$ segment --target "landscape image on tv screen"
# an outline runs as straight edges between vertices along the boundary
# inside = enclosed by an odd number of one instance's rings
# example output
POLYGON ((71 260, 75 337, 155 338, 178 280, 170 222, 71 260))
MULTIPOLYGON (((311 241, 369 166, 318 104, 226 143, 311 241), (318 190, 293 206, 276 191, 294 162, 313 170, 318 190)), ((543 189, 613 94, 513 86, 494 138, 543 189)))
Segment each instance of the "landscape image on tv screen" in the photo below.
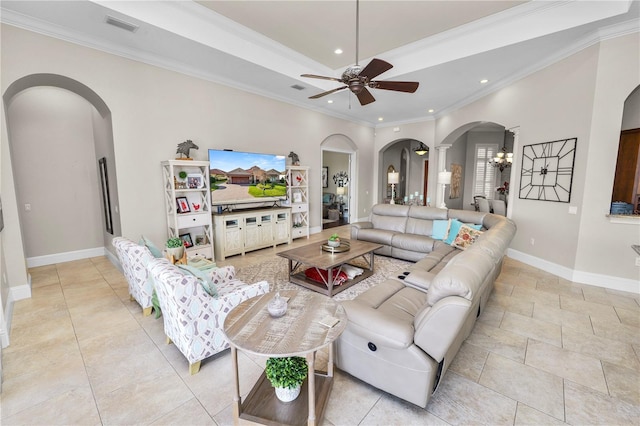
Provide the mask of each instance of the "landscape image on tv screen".
POLYGON ((217 150, 209 149, 209 162, 212 204, 217 205, 271 201, 286 199, 286 157, 282 155, 252 153, 246 152, 217 150))

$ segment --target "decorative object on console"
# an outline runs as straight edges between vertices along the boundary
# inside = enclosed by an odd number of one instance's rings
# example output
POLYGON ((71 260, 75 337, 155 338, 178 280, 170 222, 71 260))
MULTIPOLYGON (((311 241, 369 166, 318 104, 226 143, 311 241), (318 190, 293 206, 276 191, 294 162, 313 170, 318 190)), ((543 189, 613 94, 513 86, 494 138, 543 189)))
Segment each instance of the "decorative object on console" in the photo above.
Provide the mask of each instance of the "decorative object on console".
POLYGON ((437 183, 441 185, 442 187, 442 201, 440 206, 437 207, 444 209, 447 209, 447 207, 444 200, 445 200, 446 185, 450 185, 451 183, 452 174, 451 172, 447 172, 446 169, 445 170, 438 173, 438 176, 437 183))
POLYGON ((392 172, 388 173, 388 184, 390 184, 392 188, 390 204, 395 204, 395 185, 399 183, 399 172, 392 172))
POLYGON ((523 149, 521 178, 519 198, 524 199, 570 203, 571 190, 577 138, 571 138, 556 141, 527 145, 523 149))
POLYGON ((181 155, 177 158, 176 159, 188 160, 192 160, 189 155, 189 151, 192 149, 198 149, 200 148, 191 141, 193 140, 186 140, 178 145, 176 153, 181 155), (185 158, 182 157, 184 154, 185 158))
POLYGON ((305 358, 294 356, 295 357, 269 358, 266 363, 265 374, 267 378, 275 389, 276 394, 279 399, 284 402, 289 402, 295 400, 300 393, 301 385, 306 378, 308 373, 308 366, 305 358))
POLYGON ((413 150, 417 155, 422 156, 423 156, 429 152, 429 148, 422 142, 419 142, 419 143, 418 147, 414 148, 414 150, 413 150))
POLYGON ((513 152, 507 152, 506 143, 507 135, 512 132, 505 130, 504 135, 503 142, 503 146, 500 152, 497 153, 496 157, 489 161, 489 164, 497 168, 502 172, 507 168, 511 167, 513 159, 513 152))
POLYGON ((292 150, 287 157, 291 158, 292 165, 297 166, 301 165, 300 164, 299 156, 294 152, 292 150))

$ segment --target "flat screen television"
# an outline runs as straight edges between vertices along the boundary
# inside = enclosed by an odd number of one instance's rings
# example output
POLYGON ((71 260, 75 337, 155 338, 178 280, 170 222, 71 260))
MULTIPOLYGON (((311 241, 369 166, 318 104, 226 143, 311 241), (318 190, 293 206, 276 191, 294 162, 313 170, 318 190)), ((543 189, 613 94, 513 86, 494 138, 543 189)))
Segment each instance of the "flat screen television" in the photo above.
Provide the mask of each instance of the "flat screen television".
POLYGON ((286 157, 281 155, 210 149, 208 150, 212 205, 226 205, 273 202, 286 199, 286 157))

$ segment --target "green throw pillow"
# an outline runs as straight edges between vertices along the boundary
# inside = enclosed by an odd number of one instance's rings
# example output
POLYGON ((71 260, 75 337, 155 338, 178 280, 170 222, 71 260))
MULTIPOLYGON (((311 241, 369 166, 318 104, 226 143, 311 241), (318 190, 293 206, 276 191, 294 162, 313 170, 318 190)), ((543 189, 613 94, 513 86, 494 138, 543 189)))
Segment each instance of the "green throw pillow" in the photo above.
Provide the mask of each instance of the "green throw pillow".
POLYGON ((199 279, 201 283, 204 290, 212 297, 217 298, 218 296, 217 290, 215 285, 210 279, 206 273, 194 267, 186 265, 177 265, 180 269, 187 273, 189 273, 199 279))
POLYGON ((162 251, 157 247, 148 239, 144 236, 141 236, 140 240, 138 244, 141 245, 146 246, 149 250, 154 258, 162 258, 163 256, 162 251))

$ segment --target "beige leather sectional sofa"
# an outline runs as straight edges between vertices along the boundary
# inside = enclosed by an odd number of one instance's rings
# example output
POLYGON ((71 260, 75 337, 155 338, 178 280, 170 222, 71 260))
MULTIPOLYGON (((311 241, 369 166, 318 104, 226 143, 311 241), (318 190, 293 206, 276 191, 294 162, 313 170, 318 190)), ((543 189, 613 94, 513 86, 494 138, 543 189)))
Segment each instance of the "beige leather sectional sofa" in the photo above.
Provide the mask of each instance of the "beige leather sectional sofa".
POLYGON ((472 330, 476 319, 484 309, 493 287, 494 280, 500 273, 503 257, 516 231, 516 226, 510 219, 488 213, 415 206, 377 205, 372 209, 371 222, 352 224, 352 238, 378 242, 385 245, 378 253, 416 261, 405 273, 390 278, 352 300, 343 302, 349 321, 346 330, 336 343, 336 364, 342 370, 378 388, 421 407, 425 407, 463 342, 472 330), (465 223, 481 225, 482 234, 464 251, 431 237, 435 220, 458 219, 465 223))

